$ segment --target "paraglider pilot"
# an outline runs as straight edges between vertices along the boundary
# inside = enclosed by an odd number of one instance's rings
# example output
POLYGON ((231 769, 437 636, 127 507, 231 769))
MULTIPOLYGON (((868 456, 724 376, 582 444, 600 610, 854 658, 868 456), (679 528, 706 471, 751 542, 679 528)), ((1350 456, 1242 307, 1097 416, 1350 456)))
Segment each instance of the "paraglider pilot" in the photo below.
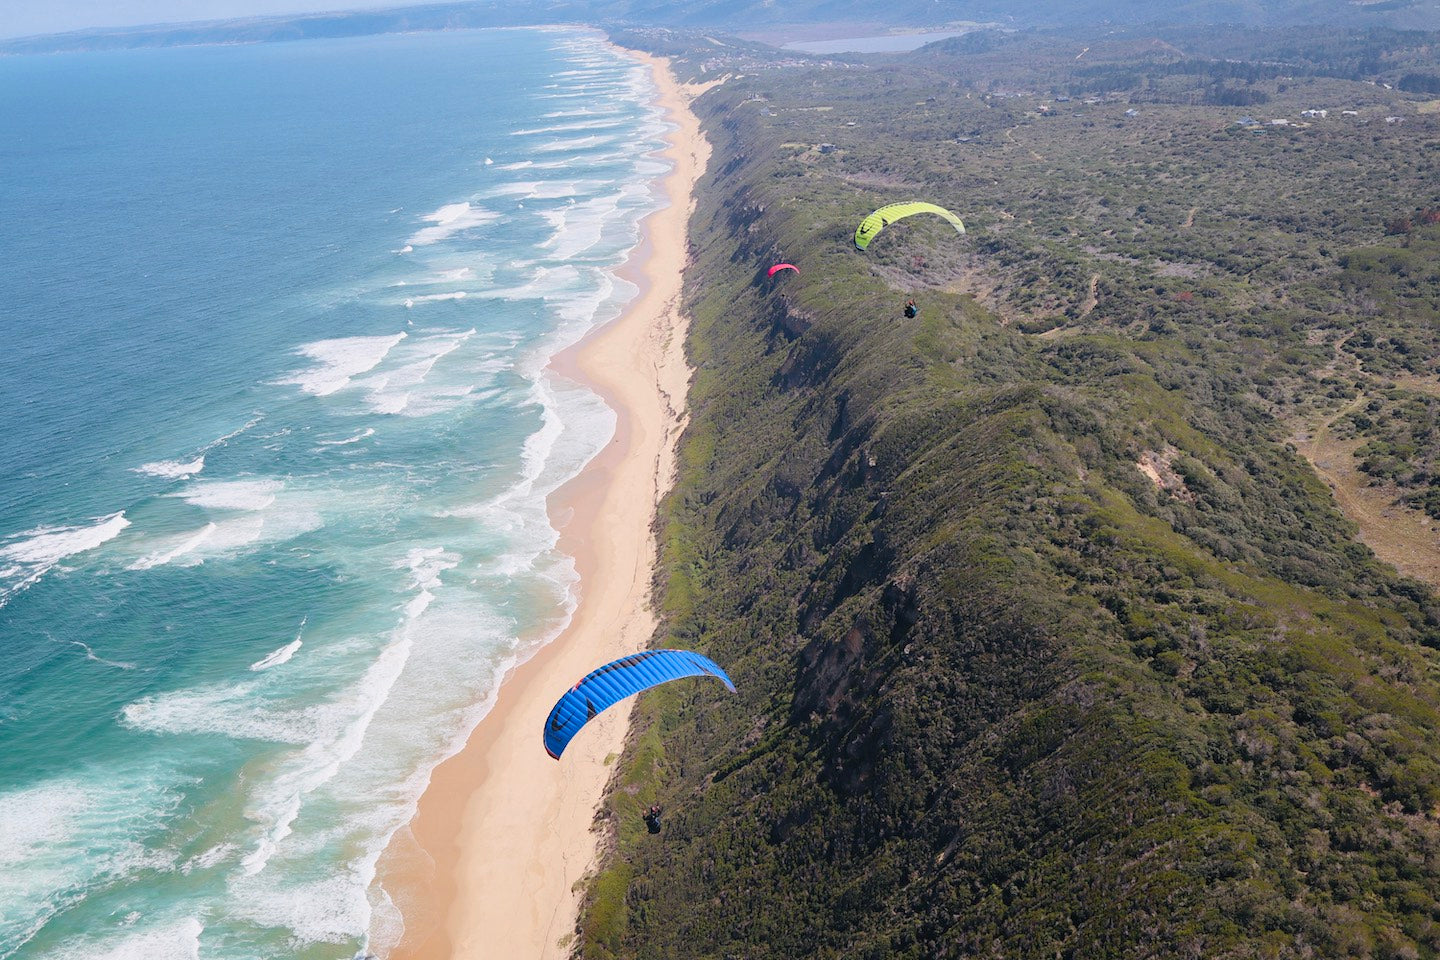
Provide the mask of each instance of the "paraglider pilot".
POLYGON ((661 817, 662 809, 660 805, 656 804, 651 806, 642 817, 646 825, 649 833, 656 834, 660 833, 661 823, 661 817))
POLYGON ((913 298, 906 301, 904 308, 904 316, 907 318, 915 318, 918 314, 918 307, 915 300, 913 298))

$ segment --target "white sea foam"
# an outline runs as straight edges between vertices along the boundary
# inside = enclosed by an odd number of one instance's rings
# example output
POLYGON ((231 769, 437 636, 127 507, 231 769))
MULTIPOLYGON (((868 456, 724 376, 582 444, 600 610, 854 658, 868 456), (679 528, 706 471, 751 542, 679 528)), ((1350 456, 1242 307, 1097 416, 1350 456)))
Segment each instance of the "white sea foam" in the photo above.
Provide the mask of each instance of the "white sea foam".
POLYGON ((203 471, 208 453, 217 448, 226 445, 229 441, 251 429, 263 420, 264 414, 256 414, 242 426, 203 445, 191 459, 163 460, 144 464, 132 470, 132 472, 168 479, 184 479, 198 474, 203 471))
POLYGON ((554 227, 551 236, 540 244, 554 259, 569 261, 592 249, 604 239, 607 227, 613 224, 622 203, 636 197, 635 191, 623 188, 618 192, 598 197, 573 205, 542 212, 542 216, 554 227))
POLYGON ((252 418, 239 428, 218 438, 203 446, 199 451, 202 455, 215 448, 225 445, 231 440, 239 436, 260 423, 264 418, 264 414, 257 413, 252 418))
POLYGON ((332 777, 306 794, 300 812, 257 874, 232 879, 227 911, 262 926, 290 928, 306 938, 336 942, 368 931, 369 950, 383 954, 396 938, 398 918, 386 893, 375 884, 377 861, 393 835, 412 819, 417 800, 429 781, 431 767, 460 749, 469 731, 490 710, 500 678, 515 660, 505 655, 514 626, 486 611, 489 602, 476 609, 474 593, 440 589, 436 577, 460 561, 460 554, 417 545, 392 565, 407 574, 413 588, 423 591, 407 607, 407 614, 418 614, 401 627, 414 639, 404 666, 376 706, 364 731, 364 748, 339 766, 332 777), (313 863, 324 860, 328 866, 324 881, 314 879, 313 863), (418 754, 426 760, 417 766, 409 758, 418 754), (336 864, 336 850, 348 853, 336 864))
POLYGON ((439 272, 431 282, 440 282, 444 283, 459 282, 473 277, 473 269, 467 266, 439 272))
POLYGON ((193 555, 198 562, 235 556, 256 547, 288 541, 323 527, 325 522, 318 508, 318 497, 297 497, 288 501, 282 500, 275 508, 218 521, 216 530, 193 555))
POLYGON ((0 916, 0 943, 13 950, 31 938, 57 913, 97 883, 113 881, 142 869, 170 869, 174 858, 143 846, 133 838, 156 828, 175 808, 181 798, 155 777, 126 769, 91 769, 85 779, 59 778, 0 794, 0 916))
POLYGON ((181 864, 179 868, 181 873, 187 875, 196 870, 204 870, 209 869, 235 856, 238 852, 238 847, 232 843, 225 842, 217 844, 181 864))
POLYGON ((395 569, 409 570, 411 577, 411 587, 425 591, 433 590, 440 585, 440 578, 444 571, 455 568, 459 564, 460 556, 446 551, 443 547, 419 547, 410 549, 405 558, 393 564, 395 569))
POLYGON ((511 196, 520 196, 527 197, 542 185, 540 181, 513 181, 494 186, 486 190, 483 195, 488 198, 511 196))
POLYGON ((501 185, 486 193, 491 196, 519 196, 526 200, 539 200, 566 199, 572 202, 577 195, 593 193, 607 186, 609 182, 595 179, 559 180, 524 181, 501 185))
POLYGON ((624 138, 619 135, 611 136, 593 135, 591 136, 550 141, 534 148, 537 153, 576 152, 592 150, 597 147, 615 143, 624 138))
POLYGON ((594 155, 578 155, 542 161, 533 161, 528 164, 533 171, 568 171, 576 169, 586 169, 600 164, 608 159, 619 159, 623 155, 616 154, 608 156, 594 155))
POLYGON ((528 268, 531 272, 531 278, 520 284, 506 287, 496 287, 477 293, 478 298, 507 300, 550 299, 561 296, 573 295, 582 277, 580 268, 574 264, 543 265, 528 261, 514 264, 517 268, 528 268))
POLYGON ((228 685, 216 685, 176 691, 134 701, 120 709, 121 721, 127 726, 144 732, 176 734, 203 733, 232 738, 296 745, 310 744, 328 735, 333 727, 334 714, 322 705, 286 710, 268 708, 257 679, 228 685))
POLYGON ((12 536, 0 546, 0 607, 4 606, 13 596, 37 582, 64 560, 95 549, 118 536, 131 523, 121 511, 95 520, 87 525, 40 527, 12 536))
MULTIPOLYGON (((412 341, 403 352, 398 365, 377 373, 356 383, 366 390, 366 404, 372 412, 383 414, 396 414, 408 411, 414 399, 463 396, 471 390, 468 384, 457 388, 449 385, 427 390, 422 389, 438 361, 458 349, 476 333, 475 329, 463 333, 432 336, 412 341)), ((434 408, 426 404, 425 413, 434 412, 434 408)))
POLYGON ((468 295, 466 291, 458 291, 448 293, 424 295, 405 299, 405 305, 407 309, 412 308, 417 304, 430 302, 451 301, 465 299, 468 295))
POLYGON ((284 487, 284 482, 272 479, 259 478, 247 480, 204 481, 171 494, 195 506, 210 510, 254 511, 263 509, 274 503, 277 495, 284 487))
MULTIPOLYGON (((558 298, 552 307, 560 322, 546 347, 556 349, 578 340, 597 324, 618 316, 621 303, 616 299, 617 292, 625 302, 632 298, 637 289, 633 284, 619 280, 609 271, 591 268, 595 275, 593 288, 558 298)), ((539 369, 539 363, 532 368, 527 364, 527 369, 539 369)))
POLYGON ((617 105, 609 105, 607 106, 597 106, 574 109, 566 109, 551 111, 541 115, 545 119, 562 119, 578 117, 591 117, 618 113, 621 108, 617 105))
POLYGON ((623 120, 615 119, 602 119, 598 118, 568 123, 564 123, 512 131, 512 136, 527 136, 543 134, 601 129, 617 129, 626 125, 623 120))
POLYGON ((532 384, 532 395, 542 409, 542 427, 527 437, 522 448, 522 479, 513 490, 514 496, 524 496, 530 493, 534 483, 541 475, 550 453, 563 430, 564 425, 555 404, 553 392, 544 378, 537 378, 532 384))
POLYGON ((363 933, 369 921, 370 911, 365 892, 371 880, 352 863, 341 863, 333 867, 331 876, 314 882, 278 887, 266 877, 241 877, 232 882, 231 893, 234 915, 260 926, 270 926, 288 929, 304 942, 341 944, 363 933))
POLYGON ((589 78, 589 82, 567 83, 563 85, 565 89, 572 91, 592 94, 612 94, 620 92, 627 88, 622 75, 611 75, 603 78, 589 78))
POLYGON ((301 490, 287 491, 283 481, 267 478, 199 482, 169 495, 218 515, 202 529, 165 540, 132 564, 131 569, 146 569, 178 561, 190 565, 236 555, 256 545, 282 542, 323 527, 324 520, 320 510, 325 501, 324 493, 301 490))
POLYGON ((347 387, 354 376, 369 371, 381 363, 392 348, 406 337, 405 332, 392 335, 348 337, 318 341, 297 347, 295 353, 317 361, 316 365, 276 382, 280 384, 295 384, 308 393, 319 396, 329 395, 347 387))
MULTIPOLYGON (((543 368, 548 352, 538 351, 524 372, 530 382, 526 394, 527 405, 540 407, 542 424, 523 442, 520 475, 504 492, 480 504, 443 511, 442 515, 479 519, 485 527, 512 534, 527 532, 526 541, 547 537, 552 533, 544 498, 577 471, 614 436, 615 414, 592 392, 557 380, 543 368)), ((504 560, 506 573, 529 567, 540 551, 529 551, 518 567, 514 558, 504 560)))
POLYGON ((249 666, 252 671, 264 670, 287 662, 302 645, 302 641, 298 638, 272 652, 265 657, 249 666))
MULTIPOLYGON (((273 685, 264 673, 251 680, 168 693, 135 701, 121 710, 122 723, 152 733, 200 733, 265 740, 292 745, 296 748, 279 761, 274 774, 254 783, 245 799, 245 815, 255 824, 248 852, 239 860, 244 875, 257 875, 282 850, 308 798, 335 777, 357 756, 374 714, 387 702, 391 689, 403 672, 418 637, 425 631, 424 618, 442 584, 443 574, 459 565, 461 555, 436 547, 414 547, 391 566, 406 573, 411 596, 401 609, 398 623, 358 679, 324 702, 289 708, 274 698, 288 688, 273 685)), ((358 914, 349 909, 332 925, 317 918, 330 915, 322 906, 325 898, 302 908, 312 912, 307 920, 291 911, 284 923, 304 939, 331 941, 341 932, 353 937, 369 917, 363 893, 373 875, 373 859, 365 883, 331 885, 336 893, 350 899, 358 888, 364 909, 358 914)), ((282 663, 301 639, 297 639, 255 665, 282 663)), ((280 905, 275 900, 258 907, 254 896, 245 896, 246 909, 274 910, 280 905)), ((296 853, 317 840, 313 831, 300 838, 296 853)), ((330 673, 322 659, 309 668, 318 675, 330 673)), ((371 789, 394 789, 390 784, 370 784, 371 789)), ((289 911, 301 909, 291 900, 289 911)))
POLYGON ((89 644, 79 640, 72 639, 68 641, 71 645, 80 647, 85 653, 87 660, 120 669, 129 670, 135 669, 135 664, 110 660, 97 655, 89 644))
POLYGON ((52 960, 198 960, 204 926, 198 919, 191 917, 179 921, 158 925, 152 928, 115 933, 103 938, 83 938, 68 941, 45 955, 52 960))
MULTIPOLYGON (((202 542, 203 552, 191 551, 186 560, 186 564, 201 564, 207 560, 237 556, 269 540, 287 540, 277 529, 272 537, 266 538, 266 519, 263 513, 255 511, 213 523, 215 528, 202 542)), ((316 523, 310 529, 320 526, 316 523)))
POLYGON ((130 523, 122 511, 97 519, 88 525, 37 528, 17 535, 0 547, 0 560, 27 565, 49 567, 68 557, 91 550, 114 538, 130 523))
POLYGON ((498 215, 482 208, 474 207, 468 201, 444 205, 434 212, 421 218, 435 225, 420 230, 410 237, 408 243, 415 246, 435 244, 465 230, 480 226, 498 219, 498 215))
POLYGON ((87 793, 77 784, 59 781, 0 795, 4 802, 0 804, 0 835, 0 889, 22 879, 13 874, 16 869, 35 859, 47 849, 71 837, 74 823, 85 811, 87 793))
POLYGON ((129 565, 128 569, 142 571, 169 564, 192 553, 214 535, 219 527, 212 521, 199 530, 187 533, 168 541, 166 545, 147 554, 129 565))
POLYGON ((306 621, 302 619, 299 632, 292 641, 270 653, 260 660, 250 665, 250 671, 262 671, 288 662, 301 646, 304 627, 306 621))
POLYGON ((192 460, 184 462, 178 461, 160 461, 145 464, 133 469, 133 472, 170 479, 182 479, 201 472, 204 467, 205 459, 203 455, 192 460))
POLYGON ((413 551, 404 563, 421 591, 405 605, 401 622, 358 683, 349 689, 344 700, 331 709, 348 716, 325 737, 310 741, 293 765, 268 785, 263 795, 253 797, 246 815, 261 825, 261 838, 253 851, 241 860, 246 874, 253 875, 263 870, 290 832, 306 797, 332 779, 360 749, 369 724, 386 699, 404 669, 420 628, 419 622, 440 587, 440 573, 457 565, 459 557, 433 548, 418 555, 413 551))
POLYGON ((339 440, 325 440, 317 441, 318 445, 323 446, 340 446, 353 444, 374 435, 375 431, 374 428, 367 428, 347 438, 339 440))

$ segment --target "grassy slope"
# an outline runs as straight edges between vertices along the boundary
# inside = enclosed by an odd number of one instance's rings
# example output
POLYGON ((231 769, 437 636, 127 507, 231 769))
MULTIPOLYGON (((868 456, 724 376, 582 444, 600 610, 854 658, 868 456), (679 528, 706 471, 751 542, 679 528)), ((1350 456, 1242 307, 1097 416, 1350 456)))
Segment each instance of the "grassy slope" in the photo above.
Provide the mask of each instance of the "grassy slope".
POLYGON ((1436 956, 1439 948, 1440 620, 1430 591, 1377 563, 1286 439, 1292 420, 1344 404, 1385 353, 1360 358, 1354 374, 1332 362, 1345 334, 1394 321, 1357 303, 1344 252, 1381 243, 1384 217, 1436 202, 1432 162, 1440 126, 1366 84, 1327 77, 1265 80, 1267 117, 1316 104, 1408 113, 1409 125, 1355 124, 1250 134, 1230 129, 1235 109, 1203 105, 1206 84, 1163 73, 1090 106, 1074 52, 1127 71, 1157 37, 1094 44, 1046 35, 996 49, 948 49, 891 66, 758 73, 726 83, 698 103, 717 150, 695 217, 687 293, 697 374, 679 484, 664 510, 664 642, 706 650, 729 668, 741 694, 681 683, 646 695, 609 804, 617 849, 592 889, 578 947, 586 957, 1436 956), (968 239, 921 219, 890 229, 862 256, 847 244, 855 221, 873 205, 913 196, 934 198, 967 214, 968 239), (664 834, 645 835, 637 810, 657 800, 668 808, 664 834), (1161 490, 1136 465, 1145 453, 1160 455, 1175 483, 1161 490), (764 266, 791 258, 805 272, 766 281, 764 266), (913 292, 925 309, 911 322, 897 308, 913 292), (1098 305, 1080 310, 1095 275, 1098 305))

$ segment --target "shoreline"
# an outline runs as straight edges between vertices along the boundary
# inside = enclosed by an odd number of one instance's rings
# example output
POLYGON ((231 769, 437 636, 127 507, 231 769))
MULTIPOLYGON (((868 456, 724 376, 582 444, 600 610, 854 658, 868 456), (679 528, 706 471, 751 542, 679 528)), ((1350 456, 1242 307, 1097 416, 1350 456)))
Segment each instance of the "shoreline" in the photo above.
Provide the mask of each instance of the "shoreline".
POLYGON ((559 535, 558 549, 573 557, 579 578, 578 603, 568 627, 506 675, 493 708, 457 754, 436 768, 409 828, 395 835, 380 867, 405 923, 405 933, 390 955, 393 960, 567 956, 582 893, 582 881, 597 861, 602 836, 592 828, 612 770, 609 760, 624 746, 631 704, 620 705, 596 718, 557 763, 540 746, 542 723, 557 696, 596 665, 649 646, 657 623, 649 600, 657 548, 652 534, 656 508, 673 481, 675 444, 685 423, 684 404, 691 373, 683 353, 686 324, 679 302, 694 189, 710 151, 688 106, 690 92, 675 80, 664 58, 623 49, 650 69, 666 119, 672 126, 661 154, 673 163, 659 183, 666 204, 641 220, 641 239, 617 273, 640 289, 621 316, 550 359, 549 371, 592 389, 617 413, 614 438, 578 474, 552 494, 546 506, 559 535))

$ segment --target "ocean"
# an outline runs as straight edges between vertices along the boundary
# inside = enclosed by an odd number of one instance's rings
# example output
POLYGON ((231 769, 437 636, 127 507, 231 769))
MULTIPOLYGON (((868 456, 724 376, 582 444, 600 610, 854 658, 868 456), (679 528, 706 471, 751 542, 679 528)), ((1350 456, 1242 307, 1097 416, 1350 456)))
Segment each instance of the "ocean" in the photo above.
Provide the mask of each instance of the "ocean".
POLYGON ((545 373, 548 357, 615 315, 637 291, 614 273, 638 240, 640 218, 659 207, 663 123, 646 70, 584 29, 509 29, 0 59, 0 746, 0 958, 344 958, 387 953, 401 926, 375 865, 388 840, 406 825, 434 765, 457 750, 492 703, 503 671, 559 632, 573 609, 577 576, 545 514, 545 498, 609 441, 615 418, 593 393, 545 373))

